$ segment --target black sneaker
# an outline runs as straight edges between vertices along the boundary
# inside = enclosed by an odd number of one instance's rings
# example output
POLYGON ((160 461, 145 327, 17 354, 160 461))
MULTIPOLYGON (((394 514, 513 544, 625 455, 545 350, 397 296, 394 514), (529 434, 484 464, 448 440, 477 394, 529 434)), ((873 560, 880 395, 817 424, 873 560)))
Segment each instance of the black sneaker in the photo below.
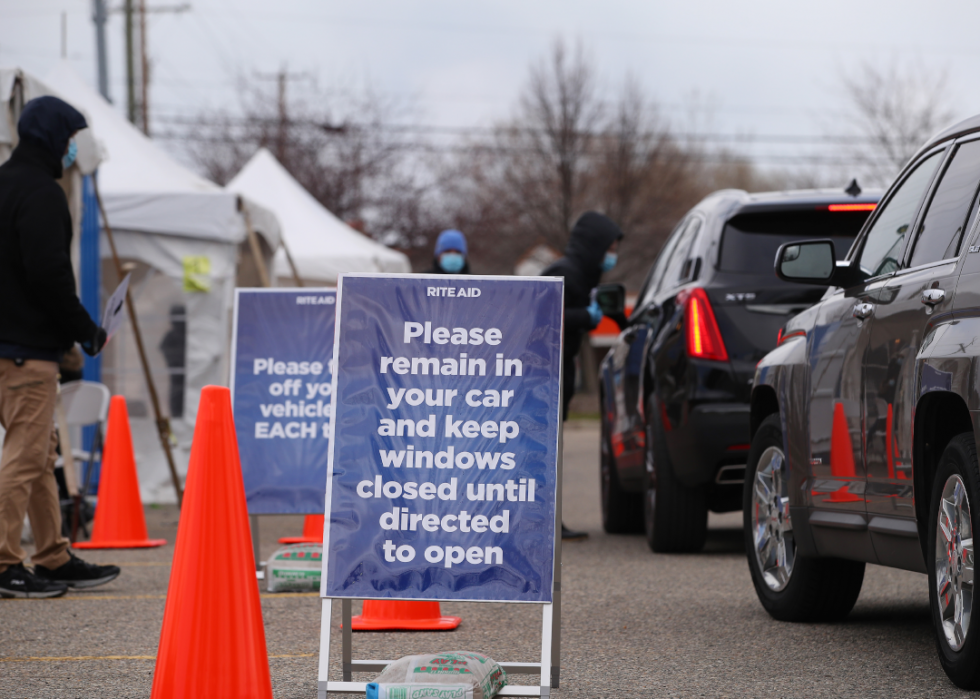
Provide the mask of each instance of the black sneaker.
POLYGON ((40 565, 35 565, 35 575, 39 578, 52 582, 59 583, 75 588, 86 588, 98 586, 109 582, 117 577, 121 572, 119 566, 101 566, 88 563, 78 558, 69 550, 70 561, 53 570, 40 565))
POLYGON ((21 564, 8 567, 0 576, 0 597, 13 598, 49 598, 62 596, 66 593, 68 588, 66 584, 54 582, 37 577, 21 564))
POLYGON ((588 533, 579 531, 570 530, 562 523, 562 540, 566 541, 577 540, 583 540, 589 537, 588 533))

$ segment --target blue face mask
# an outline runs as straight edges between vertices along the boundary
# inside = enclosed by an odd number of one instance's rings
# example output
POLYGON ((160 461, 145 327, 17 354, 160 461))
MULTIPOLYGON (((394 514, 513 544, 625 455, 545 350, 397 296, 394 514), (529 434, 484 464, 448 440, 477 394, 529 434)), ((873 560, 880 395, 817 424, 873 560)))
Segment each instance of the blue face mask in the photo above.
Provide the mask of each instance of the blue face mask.
POLYGON ((463 268, 465 264, 465 259, 462 254, 455 252, 446 252, 441 255, 439 259, 439 265, 446 273, 453 274, 460 272, 463 268))
POLYGON ((613 269, 617 262, 618 257, 616 253, 612 252, 607 252, 604 258, 602 263, 601 268, 603 272, 607 272, 613 269))
POLYGON ((74 139, 69 140, 67 153, 62 158, 63 169, 68 169, 75 162, 77 155, 77 145, 74 139))

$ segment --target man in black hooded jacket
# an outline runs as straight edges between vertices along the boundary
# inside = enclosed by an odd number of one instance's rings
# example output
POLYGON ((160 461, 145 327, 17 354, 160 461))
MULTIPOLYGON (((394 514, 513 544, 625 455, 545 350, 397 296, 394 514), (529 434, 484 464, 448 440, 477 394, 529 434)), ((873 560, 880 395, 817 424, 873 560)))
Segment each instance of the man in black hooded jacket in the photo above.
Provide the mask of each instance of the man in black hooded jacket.
MULTIPOLYGON (((602 273, 609 270, 615 264, 617 243, 623 236, 622 230, 607 216, 594 212, 587 212, 580 217, 573 226, 564 256, 553 263, 541 273, 545 276, 559 276, 564 278, 563 377, 562 387, 563 419, 567 419, 569 405, 574 394, 575 380, 575 358, 579 352, 583 337, 598 325, 602 316, 597 304, 590 298, 592 290, 599 284, 602 273)), ((568 530, 562 525, 563 539, 585 538, 587 534, 568 530)))
POLYGON ((0 422, 6 430, 0 464, 0 597, 52 597, 64 594, 68 587, 90 587, 107 582, 119 575, 119 567, 90 565, 73 556, 67 539, 63 537, 58 490, 54 473, 57 439, 53 424, 59 360, 77 341, 90 356, 99 353, 106 340, 106 334, 89 316, 77 296, 70 255, 72 225, 66 196, 57 181, 75 157, 74 134, 87 126, 83 115, 56 97, 41 97, 26 103, 18 123, 19 143, 9 160, 0 167, 0 422), (37 546, 32 558, 33 572, 23 566, 26 555, 19 544, 25 511, 30 518, 37 546))

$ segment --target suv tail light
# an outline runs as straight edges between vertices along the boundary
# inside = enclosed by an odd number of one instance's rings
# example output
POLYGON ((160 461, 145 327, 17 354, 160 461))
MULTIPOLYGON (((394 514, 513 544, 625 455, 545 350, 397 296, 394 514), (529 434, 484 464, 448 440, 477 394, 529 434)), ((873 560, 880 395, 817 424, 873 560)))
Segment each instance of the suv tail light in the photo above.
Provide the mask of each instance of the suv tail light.
POLYGON ((677 298, 678 303, 684 304, 687 352, 690 357, 695 358, 722 361, 728 361, 728 354, 719 328, 716 321, 708 296, 702 288, 693 288, 682 291, 677 298))

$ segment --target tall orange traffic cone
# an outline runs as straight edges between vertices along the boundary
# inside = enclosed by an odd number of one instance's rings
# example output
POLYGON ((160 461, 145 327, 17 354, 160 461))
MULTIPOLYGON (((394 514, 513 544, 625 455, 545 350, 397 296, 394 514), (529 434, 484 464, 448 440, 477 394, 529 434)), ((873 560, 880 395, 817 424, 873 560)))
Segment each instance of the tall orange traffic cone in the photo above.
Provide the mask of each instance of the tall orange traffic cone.
POLYGON ((85 549, 129 548, 144 548, 164 545, 167 541, 160 539, 149 539, 139 489, 137 473, 125 397, 113 396, 110 403, 95 517, 90 541, 74 543, 72 548, 85 549))
MULTIPOLYGON (((846 417, 842 403, 836 402, 834 408, 832 428, 830 464, 832 477, 856 479, 856 473, 853 452, 853 448, 846 417)), ((848 491, 849 485, 844 485, 828 497, 826 502, 837 503, 859 502, 864 499, 848 491)))
POLYGON ((460 625, 461 617, 442 617, 439 602, 433 601, 398 601, 364 600, 361 614, 352 618, 351 623, 352 630, 452 630, 460 625))
POLYGON ((207 385, 201 392, 187 478, 150 699, 232 697, 247 699, 272 699, 271 682, 243 480, 228 388, 207 385))
POLYGON ((306 515, 304 522, 303 534, 299 537, 282 537, 278 540, 280 544, 315 543, 323 543, 324 515, 306 515))

